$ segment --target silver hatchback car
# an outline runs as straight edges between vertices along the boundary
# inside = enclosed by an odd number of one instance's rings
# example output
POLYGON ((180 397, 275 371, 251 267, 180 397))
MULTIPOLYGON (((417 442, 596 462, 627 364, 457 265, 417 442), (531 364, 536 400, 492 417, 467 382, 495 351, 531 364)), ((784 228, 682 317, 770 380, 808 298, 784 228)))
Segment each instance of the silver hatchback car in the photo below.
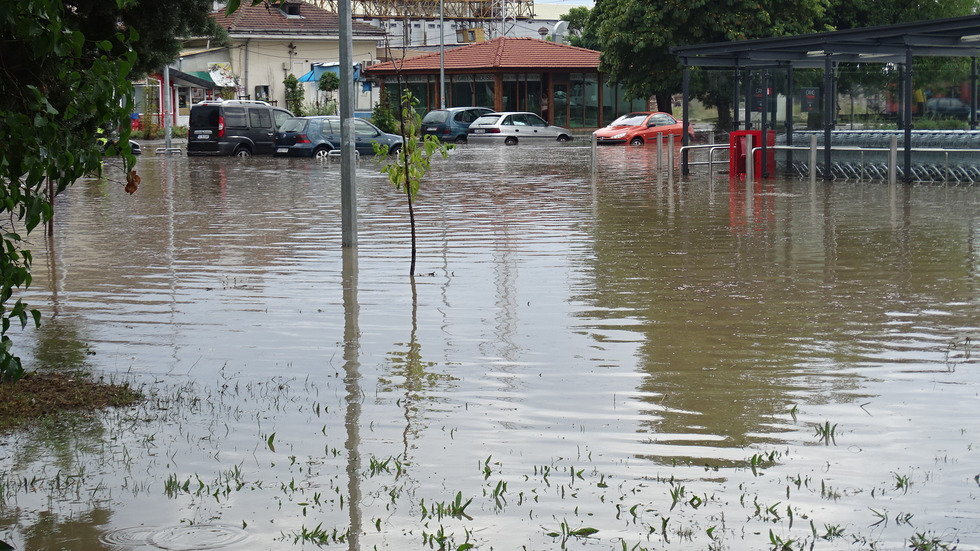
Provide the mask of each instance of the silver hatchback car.
POLYGON ((539 143, 551 141, 564 142, 571 141, 573 137, 568 129, 551 125, 536 114, 528 112, 503 112, 484 115, 478 118, 471 123, 468 130, 467 141, 473 143, 502 143, 508 145, 516 145, 521 142, 530 143, 539 143))

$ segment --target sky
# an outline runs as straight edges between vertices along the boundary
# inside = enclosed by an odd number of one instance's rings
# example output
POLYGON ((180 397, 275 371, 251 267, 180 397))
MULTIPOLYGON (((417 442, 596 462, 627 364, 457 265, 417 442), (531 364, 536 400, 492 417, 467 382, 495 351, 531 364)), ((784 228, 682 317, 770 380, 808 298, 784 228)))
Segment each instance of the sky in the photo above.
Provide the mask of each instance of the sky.
POLYGON ((544 4, 564 6, 570 7, 581 6, 587 6, 591 8, 595 2, 592 0, 535 0, 535 4, 544 4))

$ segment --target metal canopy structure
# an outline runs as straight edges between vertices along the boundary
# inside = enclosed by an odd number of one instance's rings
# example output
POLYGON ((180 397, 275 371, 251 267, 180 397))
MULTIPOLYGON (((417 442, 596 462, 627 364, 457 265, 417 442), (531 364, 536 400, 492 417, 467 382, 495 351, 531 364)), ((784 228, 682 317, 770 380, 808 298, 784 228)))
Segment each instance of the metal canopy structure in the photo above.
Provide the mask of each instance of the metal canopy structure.
MULTIPOLYGON (((792 36, 686 46, 671 48, 671 52, 679 58, 684 69, 684 137, 687 142, 689 79, 690 67, 732 68, 736 73, 742 70, 761 70, 766 83, 771 69, 788 69, 790 83, 793 68, 823 69, 825 85, 824 127, 825 131, 825 163, 830 167, 833 96, 825 91, 833 90, 835 66, 840 63, 892 63, 901 67, 903 90, 902 123, 905 131, 905 169, 911 166, 912 101, 913 57, 969 57, 973 59, 971 103, 972 107, 971 124, 976 127, 977 56, 980 51, 980 14, 962 17, 792 36)), ((790 142, 792 137, 791 112, 787 109, 787 127, 790 142)), ((740 96, 737 78, 735 98, 740 96)), ((911 177, 911 171, 906 170, 906 181, 911 177)), ((683 169, 687 173, 686 158, 683 169)), ((831 177, 828 169, 824 177, 831 177)))

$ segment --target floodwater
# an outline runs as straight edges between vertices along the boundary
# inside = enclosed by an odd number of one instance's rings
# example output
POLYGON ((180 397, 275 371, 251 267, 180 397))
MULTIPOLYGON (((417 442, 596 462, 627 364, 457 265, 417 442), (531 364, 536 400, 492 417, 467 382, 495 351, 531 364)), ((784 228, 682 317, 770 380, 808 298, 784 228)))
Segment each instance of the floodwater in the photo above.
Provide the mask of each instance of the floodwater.
POLYGON ((553 148, 463 146, 434 163, 417 199, 418 267, 409 278, 410 237, 406 202, 365 158, 358 166, 358 248, 341 248, 339 166, 300 159, 195 159, 146 155, 137 162, 143 185, 130 197, 119 180, 82 180, 57 200, 54 235, 33 234, 34 283, 25 297, 46 314, 43 328, 13 331, 16 348, 30 369, 85 368, 97 377, 138 386, 149 399, 137 407, 75 417, 0 438, 0 538, 18 550, 403 549, 897 549, 919 543, 980 550, 980 246, 980 187, 777 180, 748 189, 724 176, 669 177, 657 169, 655 148, 605 148, 593 176, 588 147, 575 143, 553 148))

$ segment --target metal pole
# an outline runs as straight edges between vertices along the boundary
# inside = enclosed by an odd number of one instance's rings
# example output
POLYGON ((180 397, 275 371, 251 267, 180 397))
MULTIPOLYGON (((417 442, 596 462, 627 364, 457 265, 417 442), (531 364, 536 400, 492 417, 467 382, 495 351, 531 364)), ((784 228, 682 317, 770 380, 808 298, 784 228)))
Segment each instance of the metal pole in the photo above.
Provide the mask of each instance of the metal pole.
MULTIPOLYGON (((791 65, 787 67, 787 82, 785 108, 786 142, 788 146, 793 146, 793 99, 794 95, 793 90, 794 83, 793 74, 793 67, 791 65)), ((791 149, 787 153, 786 163, 788 168, 792 163, 792 159, 793 153, 791 149)))
POLYGON ((833 67, 831 54, 825 55, 824 80, 824 162, 825 166, 824 177, 825 180, 832 180, 833 178, 831 167, 832 163, 831 151, 833 123, 833 111, 836 99, 833 84, 833 67))
POLYGON ((971 130, 976 130, 978 121, 977 120, 977 95, 978 73, 978 65, 977 56, 972 57, 971 70, 970 103, 971 108, 970 121, 971 130))
POLYGON ((888 180, 890 184, 895 184, 897 180, 897 136, 893 134, 889 138, 888 170, 888 180))
POLYGON ((817 171, 816 167, 817 163, 817 134, 810 134, 809 139, 809 157, 808 161, 809 165, 809 175, 811 184, 815 184, 816 180, 817 171))
POLYGON ((171 118, 173 109, 172 106, 172 96, 170 87, 169 66, 165 66, 163 72, 164 104, 164 111, 165 147, 168 151, 171 147, 172 131, 172 122, 171 118))
POLYGON ((907 47, 906 52, 905 75, 905 96, 904 100, 905 122, 904 137, 905 135, 904 152, 904 165, 905 169, 904 180, 907 184, 912 182, 912 157, 911 153, 912 145, 912 131, 913 127, 912 116, 913 90, 913 57, 911 47, 907 47))
MULTIPOLYGON (((682 58, 681 61, 684 67, 682 77, 682 145, 686 146, 690 145, 688 130, 690 125, 689 116, 690 116, 689 107, 690 72, 686 58, 682 58)), ((682 152, 681 165, 681 174, 685 176, 689 174, 688 158, 689 156, 688 152, 685 148, 682 152)))
POLYGON ((668 165, 668 183, 673 184, 674 153, 674 139, 675 137, 672 133, 668 138, 668 149, 667 153, 668 165))
POLYGON ((746 69, 745 88, 745 130, 752 130, 752 69, 746 69))
POLYGON ((740 88, 741 84, 741 70, 737 66, 734 71, 734 107, 733 130, 739 130, 740 120, 740 114, 741 92, 740 88))
POLYGON ((352 15, 351 0, 339 0, 338 10, 340 43, 340 104, 339 109, 341 121, 341 194, 342 220, 342 247, 357 247, 357 225, 354 153, 354 111, 352 25, 352 15))
POLYGON ((446 106, 445 91, 446 93, 445 82, 445 68, 444 59, 445 55, 444 42, 444 13, 443 8, 444 0, 440 0, 439 11, 439 17, 440 39, 439 43, 440 47, 440 108, 445 110, 446 106))
POLYGON ((764 179, 769 177, 767 164, 769 151, 767 150, 769 119, 769 97, 771 73, 767 68, 762 74, 762 100, 761 127, 761 136, 760 145, 761 149, 760 170, 760 178, 764 179))
POLYGON ((658 132, 657 137, 657 167, 658 171, 661 170, 663 147, 663 134, 658 132))
POLYGON ((591 166, 593 173, 597 172, 598 168, 597 149, 597 138, 594 132, 593 134, 590 135, 591 159, 591 166))
POLYGON ((745 172, 747 185, 751 184, 754 179, 754 165, 753 142, 753 138, 752 134, 745 134, 745 147, 746 155, 745 172))

